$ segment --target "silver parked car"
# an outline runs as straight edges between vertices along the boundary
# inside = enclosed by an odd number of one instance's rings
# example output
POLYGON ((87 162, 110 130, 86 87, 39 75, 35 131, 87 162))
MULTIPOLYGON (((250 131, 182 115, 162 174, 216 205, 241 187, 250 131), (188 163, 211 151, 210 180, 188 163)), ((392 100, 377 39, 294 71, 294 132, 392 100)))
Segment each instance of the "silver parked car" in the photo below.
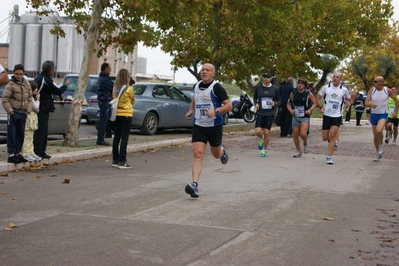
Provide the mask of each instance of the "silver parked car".
MULTIPOLYGON (((54 103, 55 107, 55 111, 51 113, 49 117, 48 132, 49 135, 61 134, 65 137, 67 131, 67 127, 71 108, 71 101, 64 101, 64 97, 57 95, 53 95, 54 103)), ((0 135, 7 135, 7 115, 4 109, 2 104, 0 104, 0 135)), ((0 87, 0 99, 2 96, 4 91, 5 85, 0 87)), ((26 78, 28 81, 34 78, 26 78)))
MULTIPOLYGON (((132 128, 140 129, 142 134, 151 135, 156 134, 159 129, 184 128, 193 128, 193 121, 186 119, 185 115, 189 109, 191 100, 183 93, 175 87, 169 84, 153 83, 146 83, 136 83, 134 86, 134 92, 136 101, 133 107, 133 115, 132 128)), ((95 123, 98 121, 99 111, 97 96, 92 96, 89 100, 87 111, 88 119, 95 123)))

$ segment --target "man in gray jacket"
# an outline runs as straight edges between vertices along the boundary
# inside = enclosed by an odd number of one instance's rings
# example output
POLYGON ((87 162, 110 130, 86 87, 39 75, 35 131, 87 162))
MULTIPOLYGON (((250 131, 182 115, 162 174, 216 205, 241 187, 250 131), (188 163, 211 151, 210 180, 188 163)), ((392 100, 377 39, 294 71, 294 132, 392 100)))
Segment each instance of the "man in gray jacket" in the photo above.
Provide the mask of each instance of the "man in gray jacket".
POLYGON ((255 105, 256 116, 257 114, 255 125, 255 134, 259 139, 258 148, 260 152, 261 157, 267 157, 267 148, 269 141, 270 130, 273 123, 276 109, 281 103, 280 95, 279 90, 276 86, 271 83, 272 79, 272 74, 267 72, 262 75, 263 79, 263 83, 259 83, 255 86, 254 91, 254 96, 253 100, 255 105))

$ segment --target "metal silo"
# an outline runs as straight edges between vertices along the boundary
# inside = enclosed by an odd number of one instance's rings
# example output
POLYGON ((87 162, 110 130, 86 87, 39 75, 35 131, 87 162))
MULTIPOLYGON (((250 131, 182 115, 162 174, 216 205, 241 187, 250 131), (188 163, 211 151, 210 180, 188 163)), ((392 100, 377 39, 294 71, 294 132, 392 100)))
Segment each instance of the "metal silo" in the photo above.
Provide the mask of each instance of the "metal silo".
POLYGON ((20 23, 25 24, 37 24, 39 20, 39 17, 34 13, 25 13, 20 16, 20 23))
POLYGON ((42 29, 42 25, 38 24, 26 24, 26 38, 25 45, 24 62, 25 70, 28 72, 33 72, 35 73, 41 69, 40 54, 41 41, 42 29))
POLYGON ((13 69, 16 64, 23 64, 24 62, 24 57, 25 35, 25 27, 27 26, 20 24, 11 24, 10 27, 10 35, 9 48, 8 65, 9 69, 13 69))
POLYGON ((74 40, 75 25, 69 24, 62 24, 61 26, 66 35, 65 38, 59 38, 58 43, 57 69, 57 72, 66 73, 71 73, 73 68, 72 66, 73 64, 74 40))
POLYGON ((42 37, 41 42, 42 40, 40 61, 41 65, 44 61, 50 60, 54 62, 57 67, 56 53, 57 49, 57 35, 52 34, 51 35, 50 30, 54 28, 54 25, 50 24, 45 24, 41 27, 43 27, 42 37))

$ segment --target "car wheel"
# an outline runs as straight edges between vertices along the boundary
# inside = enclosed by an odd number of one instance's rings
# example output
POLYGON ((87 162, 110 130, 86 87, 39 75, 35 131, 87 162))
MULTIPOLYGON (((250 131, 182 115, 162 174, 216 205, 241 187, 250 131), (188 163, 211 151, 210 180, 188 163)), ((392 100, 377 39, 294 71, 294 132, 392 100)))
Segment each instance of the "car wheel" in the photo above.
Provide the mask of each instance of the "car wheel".
POLYGON ((224 114, 223 117, 223 125, 228 125, 228 121, 229 117, 228 114, 224 114))
POLYGON ((158 119, 157 115, 151 112, 149 114, 148 112, 144 119, 143 124, 140 130, 142 134, 149 135, 153 135, 157 133, 158 127, 158 119))

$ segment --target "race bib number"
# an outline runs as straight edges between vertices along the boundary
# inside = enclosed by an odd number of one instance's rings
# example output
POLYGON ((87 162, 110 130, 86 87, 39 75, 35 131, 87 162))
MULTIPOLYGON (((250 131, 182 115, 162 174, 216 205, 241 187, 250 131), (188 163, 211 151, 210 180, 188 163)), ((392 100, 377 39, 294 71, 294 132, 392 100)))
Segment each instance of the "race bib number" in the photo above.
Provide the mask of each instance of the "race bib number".
POLYGON ((271 97, 264 97, 261 99, 261 103, 262 109, 272 109, 272 103, 271 105, 272 99, 271 97))
POLYGON ((394 106, 390 106, 389 112, 392 116, 394 113, 395 107, 394 106))
POLYGON ((209 118, 207 115, 207 110, 212 108, 212 105, 210 104, 197 104, 196 107, 195 112, 195 116, 198 121, 203 123, 204 121, 205 123, 208 122, 212 121, 216 118, 214 117, 209 118))
POLYGON ((329 103, 331 111, 335 113, 340 113, 341 111, 339 107, 340 106, 340 102, 336 101, 334 101, 330 100, 329 103))
POLYGON ((305 115, 305 107, 303 106, 295 106, 295 116, 298 117, 304 117, 305 115))

